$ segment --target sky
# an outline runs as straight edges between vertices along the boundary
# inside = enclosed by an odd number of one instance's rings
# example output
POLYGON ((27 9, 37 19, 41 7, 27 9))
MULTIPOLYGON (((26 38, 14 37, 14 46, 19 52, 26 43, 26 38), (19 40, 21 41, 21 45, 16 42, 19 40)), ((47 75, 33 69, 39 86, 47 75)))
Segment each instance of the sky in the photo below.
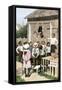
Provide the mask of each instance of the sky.
POLYGON ((31 13, 37 9, 35 9, 23 8, 16 8, 16 24, 25 25, 27 23, 27 19, 24 18, 31 13))

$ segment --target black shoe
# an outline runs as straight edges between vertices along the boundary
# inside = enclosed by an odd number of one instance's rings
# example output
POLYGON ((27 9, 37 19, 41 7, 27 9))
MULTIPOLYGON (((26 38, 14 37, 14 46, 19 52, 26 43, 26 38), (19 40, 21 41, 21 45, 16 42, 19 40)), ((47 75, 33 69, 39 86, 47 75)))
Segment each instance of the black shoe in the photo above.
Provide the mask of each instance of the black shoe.
POLYGON ((27 76, 30 77, 30 75, 27 76))
POLYGON ((25 75, 25 77, 28 77, 28 75, 25 75))

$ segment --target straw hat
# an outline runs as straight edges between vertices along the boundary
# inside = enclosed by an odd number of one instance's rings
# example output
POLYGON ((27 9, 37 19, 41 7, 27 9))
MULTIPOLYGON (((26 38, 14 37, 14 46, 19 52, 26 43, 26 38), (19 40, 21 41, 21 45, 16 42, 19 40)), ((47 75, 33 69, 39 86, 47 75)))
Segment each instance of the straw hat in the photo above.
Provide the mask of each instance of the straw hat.
POLYGON ((33 46, 36 47, 34 46, 38 47, 38 43, 34 43, 33 46))
POLYGON ((24 46, 23 44, 23 48, 28 49, 29 48, 29 44, 25 44, 24 46))

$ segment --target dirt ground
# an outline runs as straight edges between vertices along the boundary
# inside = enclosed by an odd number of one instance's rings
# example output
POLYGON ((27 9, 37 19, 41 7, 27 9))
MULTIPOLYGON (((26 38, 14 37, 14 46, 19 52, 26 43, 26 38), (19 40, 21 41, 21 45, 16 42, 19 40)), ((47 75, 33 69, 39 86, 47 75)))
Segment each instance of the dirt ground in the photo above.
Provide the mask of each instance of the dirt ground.
POLYGON ((49 79, 44 76, 43 76, 37 75, 39 74, 35 72, 33 73, 32 73, 30 77, 25 77, 25 74, 22 75, 22 71, 23 67, 22 69, 22 63, 18 62, 16 62, 16 74, 20 76, 22 76, 20 77, 26 81, 40 81, 49 80, 51 79, 49 79))

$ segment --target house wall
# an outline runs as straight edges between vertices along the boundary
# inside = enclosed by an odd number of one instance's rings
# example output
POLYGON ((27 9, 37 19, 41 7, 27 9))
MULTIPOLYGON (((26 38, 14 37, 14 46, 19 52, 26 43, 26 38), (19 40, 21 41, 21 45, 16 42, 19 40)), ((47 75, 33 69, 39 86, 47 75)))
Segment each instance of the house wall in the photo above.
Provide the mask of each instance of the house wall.
MULTIPOLYGON (((55 20, 47 20, 47 21, 32 21, 30 22, 29 20, 28 24, 30 24, 31 27, 31 40, 32 42, 39 41, 41 42, 44 39, 46 41, 50 37, 50 21, 52 26, 52 32, 55 33, 57 39, 58 38, 58 31, 60 31, 58 30, 58 19, 55 19, 55 20), (39 26, 42 26, 42 31, 43 31, 44 38, 43 39, 42 38, 40 38, 40 36, 38 35, 38 29, 39 29, 39 26)), ((29 31, 29 27, 28 27, 28 31, 29 31)), ((28 35, 29 35, 29 32, 28 35)), ((29 26, 29 25, 28 26, 29 26)))

